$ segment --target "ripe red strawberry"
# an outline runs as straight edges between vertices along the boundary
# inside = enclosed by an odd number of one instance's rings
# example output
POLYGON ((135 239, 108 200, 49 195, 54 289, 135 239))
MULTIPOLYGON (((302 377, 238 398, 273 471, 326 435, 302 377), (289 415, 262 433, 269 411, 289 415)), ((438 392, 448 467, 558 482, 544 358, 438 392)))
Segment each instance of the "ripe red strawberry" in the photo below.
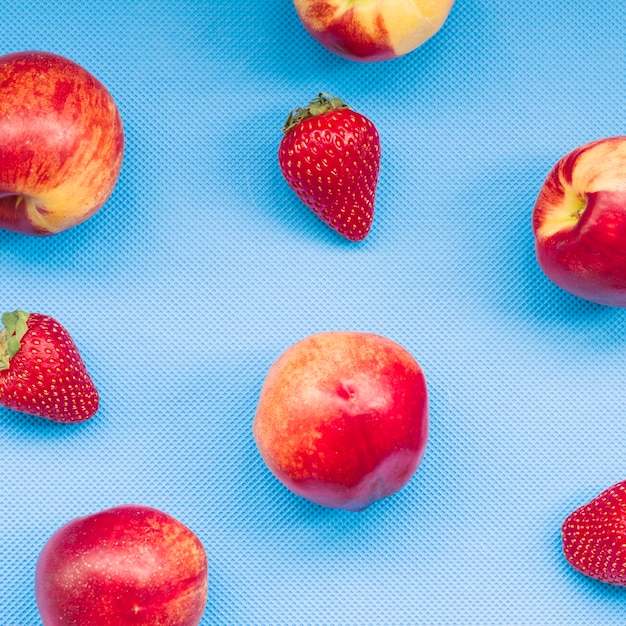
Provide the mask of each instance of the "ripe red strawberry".
POLYGON ((609 488, 585 505, 580 507, 567 517, 562 527, 562 539, 564 555, 569 563, 580 572, 605 583, 626 586, 626 480, 609 488))
POLYGON ((73 341, 65 328, 51 317, 35 313, 28 314, 22 311, 2 314, 3 328, 0 332, 0 404, 8 408, 60 422, 79 422, 91 418, 98 410, 99 396, 73 341))
POLYGON ((350 241, 361 241, 366 237, 372 224, 376 189, 380 165, 380 144, 379 135, 373 123, 361 114, 352 110, 339 99, 320 93, 307 107, 295 109, 290 113, 283 129, 284 135, 279 148, 279 165, 286 181, 304 203, 311 209, 328 225, 350 241))

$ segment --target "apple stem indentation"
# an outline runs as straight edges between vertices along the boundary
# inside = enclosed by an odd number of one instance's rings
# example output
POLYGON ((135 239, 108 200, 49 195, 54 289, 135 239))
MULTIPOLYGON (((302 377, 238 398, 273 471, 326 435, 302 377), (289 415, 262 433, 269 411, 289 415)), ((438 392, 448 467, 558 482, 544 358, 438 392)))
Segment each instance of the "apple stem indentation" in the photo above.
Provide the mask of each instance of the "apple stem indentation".
POLYGON ((351 108, 340 99, 325 93, 319 93, 317 97, 312 100, 306 107, 299 107, 291 110, 283 127, 281 132, 287 134, 301 122, 306 119, 318 116, 333 110, 344 109, 351 108))
POLYGON ((20 349, 21 345, 21 340, 28 330, 27 323, 29 313, 17 309, 16 311, 3 313, 1 319, 4 327, 0 332, 0 371, 5 370, 9 368, 10 361, 20 349))
POLYGON ((579 206, 571 213, 571 217, 577 220, 578 221, 587 207, 587 203, 586 198, 579 198, 579 206))

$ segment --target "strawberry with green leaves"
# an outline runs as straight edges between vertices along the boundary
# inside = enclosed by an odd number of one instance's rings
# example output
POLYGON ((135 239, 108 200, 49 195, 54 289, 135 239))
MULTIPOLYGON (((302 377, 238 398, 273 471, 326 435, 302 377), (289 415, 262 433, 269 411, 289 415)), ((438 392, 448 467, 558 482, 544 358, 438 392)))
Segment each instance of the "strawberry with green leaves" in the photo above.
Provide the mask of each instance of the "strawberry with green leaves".
POLYGON ((581 573, 606 583, 617 585, 626 586, 626 480, 607 489, 588 503, 582 506, 569 515, 562 526, 562 542, 564 554, 568 562, 581 573))
POLYGON ((290 113, 283 129, 284 135, 279 146, 279 164, 283 175, 289 185, 309 208, 328 225, 344 237, 353 241, 362 241, 370 231, 374 212, 374 202, 380 166, 380 139, 374 124, 364 116, 352 110, 341 100, 325 94, 319 94, 307 107, 295 109, 290 113))
POLYGON ((59 422, 79 422, 87 420, 95 414, 98 408, 99 396, 74 342, 65 328, 51 317, 39 314, 16 311, 2 314, 3 328, 0 332, 0 406, 59 422))

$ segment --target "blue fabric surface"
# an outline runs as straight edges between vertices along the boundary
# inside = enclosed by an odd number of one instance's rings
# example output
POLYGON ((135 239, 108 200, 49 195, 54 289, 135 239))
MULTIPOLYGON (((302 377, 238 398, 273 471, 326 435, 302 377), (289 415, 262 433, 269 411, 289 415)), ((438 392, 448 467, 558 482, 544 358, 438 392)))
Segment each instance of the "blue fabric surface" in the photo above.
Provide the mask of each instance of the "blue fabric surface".
POLYGON ((381 64, 358 64, 335 57, 306 35, 289 0, 108 0, 6 0, 0 4, 3 37, 0 53, 43 48, 72 58, 104 81, 119 105, 128 141, 121 177, 110 201, 95 217, 71 231, 43 240, 0 231, 0 262, 3 269, 2 310, 21 309, 51 314, 71 330, 101 394, 101 411, 88 423, 68 427, 0 409, 0 626, 39 625, 32 583, 37 555, 52 532, 72 518, 130 501, 158 507, 186 523, 203 540, 210 562, 209 600, 202 624, 271 626, 472 624, 613 625, 626 620, 626 591, 584 578, 566 565, 560 549, 560 524, 570 511, 626 475, 626 312, 583 302, 548 283, 535 262, 529 216, 546 172, 562 154, 589 140, 625 132, 626 12, 620 2, 458 0, 441 32, 409 56, 381 64), (369 330, 404 344, 423 366, 430 390, 431 432, 424 463, 404 490, 361 514, 323 509, 292 495, 271 476, 256 451, 250 428, 261 384, 272 361, 288 346, 311 333, 333 329, 369 330), (344 241, 303 206, 282 179, 276 160, 281 126, 290 108, 303 105, 320 90, 338 95, 377 124, 383 152, 374 226, 361 245, 344 241))

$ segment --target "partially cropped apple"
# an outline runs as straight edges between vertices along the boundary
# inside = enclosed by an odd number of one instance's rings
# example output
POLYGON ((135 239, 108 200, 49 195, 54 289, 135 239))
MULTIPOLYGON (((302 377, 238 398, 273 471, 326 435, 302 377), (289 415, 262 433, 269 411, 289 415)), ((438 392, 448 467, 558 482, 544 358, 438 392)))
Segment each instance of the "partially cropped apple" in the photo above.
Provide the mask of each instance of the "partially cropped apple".
POLYGON ((359 511, 401 489, 413 475, 424 455, 428 432, 427 385, 422 369, 406 349, 388 338, 371 333, 337 331, 316 334, 303 339, 286 350, 270 368, 262 388, 253 426, 253 434, 262 457, 273 474, 287 487, 300 496, 327 507, 359 511))
POLYGON ((620 136, 601 139, 581 146, 561 158, 550 171, 541 189, 535 204, 532 219, 537 259, 545 275, 558 286, 577 296, 596 303, 617 307, 626 307, 626 137, 620 136))
POLYGON ((389 60, 403 55, 415 49, 438 32, 447 18, 455 0, 293 0, 296 10, 304 26, 311 36, 333 53, 351 60, 366 62, 389 60))
POLYGON ((201 620, 207 598, 208 568, 205 550, 195 534, 175 518, 156 509, 138 505, 123 505, 91 515, 75 519, 59 529, 44 546, 37 563, 35 581, 36 600, 44 626, 153 626, 157 624, 172 626, 196 626, 201 620))
POLYGON ((0 228, 32 235, 48 235, 61 232, 83 222, 101 208, 114 189, 122 164, 124 141, 122 122, 114 100, 100 81, 75 62, 48 52, 27 51, 0 56, 0 228))

